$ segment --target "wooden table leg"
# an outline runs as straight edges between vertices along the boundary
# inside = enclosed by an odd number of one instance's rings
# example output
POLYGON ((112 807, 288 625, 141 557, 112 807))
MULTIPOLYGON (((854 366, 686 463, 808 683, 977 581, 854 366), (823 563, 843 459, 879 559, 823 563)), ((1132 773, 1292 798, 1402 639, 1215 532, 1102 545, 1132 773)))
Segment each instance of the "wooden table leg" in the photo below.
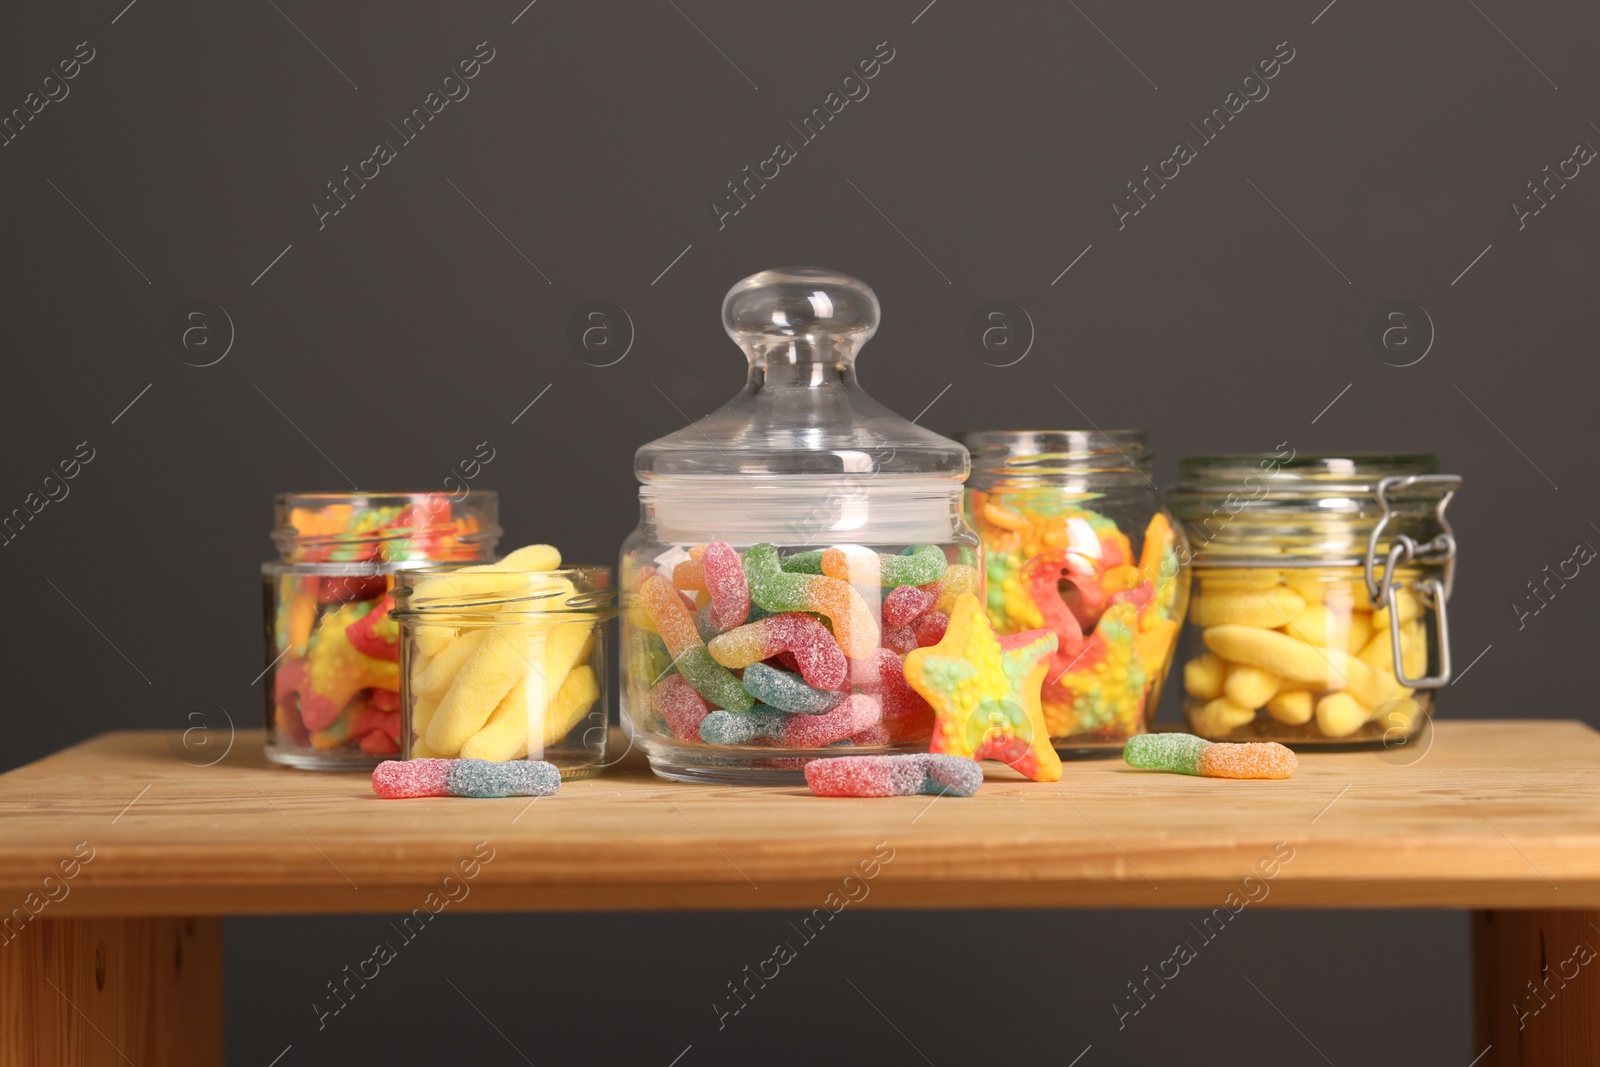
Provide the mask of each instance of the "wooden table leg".
POLYGON ((1600 911, 1540 911, 1498 910, 1473 913, 1476 1054, 1493 1045, 1478 1067, 1545 1067, 1549 1065, 1600 1065, 1600 911))
POLYGON ((0 1066, 54 1064, 153 1067, 219 1067, 223 1062, 223 919, 215 918, 53 919, 39 916, 17 931, 12 926, 0 933, 0 1066))

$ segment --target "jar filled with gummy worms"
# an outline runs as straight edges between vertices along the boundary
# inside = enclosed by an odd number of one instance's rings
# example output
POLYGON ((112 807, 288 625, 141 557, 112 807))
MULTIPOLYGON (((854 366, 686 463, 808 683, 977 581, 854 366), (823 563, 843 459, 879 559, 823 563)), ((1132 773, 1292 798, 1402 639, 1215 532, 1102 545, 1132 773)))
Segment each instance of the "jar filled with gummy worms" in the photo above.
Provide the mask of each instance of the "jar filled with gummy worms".
POLYGON ((475 758, 501 762, 525 758, 555 763, 564 779, 589 778, 604 766, 607 741, 606 634, 617 604, 611 568, 598 566, 561 567, 553 548, 539 545, 517 551, 499 563, 451 569, 406 571, 397 577, 395 618, 400 622, 401 738, 404 758, 475 758), (545 563, 531 557, 548 554, 545 563))
POLYGON ((1121 748, 1128 737, 1145 731, 1154 714, 1177 643, 1189 582, 1186 546, 1151 477, 1151 456, 1145 431, 986 431, 963 434, 974 464, 966 495, 967 518, 983 540, 988 615, 1001 635, 1045 627, 1056 632, 1059 641, 1041 691, 1041 706, 1057 750, 1121 748))
POLYGON ((854 278, 820 268, 792 268, 755 274, 732 287, 723 303, 723 326, 749 360, 745 390, 710 415, 638 450, 641 523, 622 548, 622 710, 657 774, 678 780, 747 783, 799 781, 804 763, 820 756, 927 751, 933 728, 933 709, 904 682, 903 661, 908 651, 940 641, 957 595, 982 592, 978 540, 962 520, 960 501, 969 458, 964 446, 913 424, 870 399, 856 381, 856 352, 877 330, 880 308, 873 290, 854 278))
POLYGON ((453 496, 436 493, 287 493, 276 496, 274 538, 280 558, 262 564, 267 669, 262 677, 266 707, 266 758, 303 769, 362 769, 401 752, 399 624, 392 617, 394 575, 409 568, 492 560, 500 532, 494 491, 471 491, 453 496))
POLYGON ((1274 454, 1195 457, 1182 461, 1172 501, 1192 543, 1194 584, 1183 648, 1184 713, 1192 732, 1218 741, 1270 740, 1299 745, 1362 743, 1395 748, 1409 744, 1432 720, 1433 690, 1449 683, 1452 669, 1446 604, 1454 582, 1456 544, 1445 511, 1462 478, 1440 472, 1437 458, 1427 455, 1299 455, 1281 450, 1274 454))

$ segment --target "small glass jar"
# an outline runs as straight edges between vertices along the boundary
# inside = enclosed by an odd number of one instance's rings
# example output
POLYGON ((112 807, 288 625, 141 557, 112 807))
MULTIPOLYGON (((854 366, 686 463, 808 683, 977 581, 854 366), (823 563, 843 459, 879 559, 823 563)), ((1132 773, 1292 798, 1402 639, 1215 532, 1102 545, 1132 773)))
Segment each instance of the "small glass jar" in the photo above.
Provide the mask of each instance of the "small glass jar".
POLYGON ((621 549, 623 711, 658 775, 672 779, 752 784, 797 782, 805 761, 821 756, 926 751, 932 735, 933 711, 904 681, 903 656, 942 637, 950 607, 962 591, 982 596, 977 539, 961 518, 961 483, 969 467, 965 447, 896 416, 867 396, 856 382, 855 354, 877 329, 880 306, 871 289, 856 279, 814 267, 761 272, 734 285, 723 302, 723 326, 749 359, 746 389, 720 409, 637 452, 641 523, 621 549))
POLYGON ((607 737, 607 632, 617 604, 610 567, 579 566, 547 571, 508 570, 491 566, 407 571, 399 576, 394 594, 399 625, 403 758, 479 758, 499 762, 518 759, 546 760, 559 767, 563 780, 597 775, 605 764, 607 737))
POLYGON ((275 498, 277 559, 263 564, 265 639, 266 758, 302 769, 366 769, 400 751, 399 648, 397 626, 390 617, 394 575, 408 568, 446 563, 464 564, 491 559, 500 533, 495 492, 473 491, 452 496, 434 493, 285 493, 275 498))
POLYGON ((1451 665, 1446 605, 1454 580, 1456 545, 1445 511, 1462 478, 1440 472, 1437 458, 1427 455, 1295 455, 1293 449, 1272 454, 1199 457, 1183 460, 1172 502, 1194 546, 1194 584, 1183 646, 1186 719, 1192 732, 1215 740, 1272 740, 1299 745, 1366 743, 1400 745, 1421 730, 1433 711, 1432 691, 1450 681, 1451 665))
POLYGON ((1045 720, 1057 750, 1121 748, 1129 736, 1145 732, 1154 714, 1175 649, 1188 595, 1187 548, 1151 477, 1151 456, 1145 431, 981 431, 962 435, 973 457, 966 495, 967 519, 982 538, 989 618, 1001 635, 1045 627, 1057 633, 1058 645, 1040 693, 1045 720))

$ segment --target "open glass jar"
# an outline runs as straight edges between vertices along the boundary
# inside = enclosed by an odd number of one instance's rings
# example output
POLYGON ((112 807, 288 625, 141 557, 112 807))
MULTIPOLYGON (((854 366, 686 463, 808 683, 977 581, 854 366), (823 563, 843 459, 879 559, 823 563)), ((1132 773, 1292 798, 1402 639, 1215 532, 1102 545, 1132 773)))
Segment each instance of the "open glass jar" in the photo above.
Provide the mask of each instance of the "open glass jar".
POLYGON ((1439 473, 1438 460, 1430 455, 1293 455, 1276 454, 1199 457, 1183 460, 1173 506, 1195 547, 1188 627, 1183 645, 1186 720, 1197 735, 1220 740, 1273 740, 1294 744, 1363 743, 1402 744, 1424 726, 1432 712, 1432 691, 1450 681, 1451 664, 1446 603, 1454 582, 1456 544, 1445 512, 1461 477, 1439 473))
POLYGON ((391 618, 393 577, 404 569, 449 563, 466 564, 492 559, 501 530, 497 523, 497 495, 491 491, 474 491, 451 496, 435 493, 285 493, 276 497, 274 538, 280 558, 262 565, 265 619, 266 758, 304 769, 357 769, 369 767, 400 751, 399 650, 397 623, 391 618))
POLYGON ((500 762, 518 759, 546 760, 558 766, 564 779, 590 777, 604 767, 607 739, 606 634, 615 612, 615 591, 610 567, 574 567, 545 571, 510 570, 497 567, 407 571, 400 576, 394 593, 401 640, 401 734, 404 758, 477 758, 500 762))
POLYGON ((969 467, 966 448, 898 417, 868 397, 855 381, 854 356, 876 330, 880 307, 871 289, 855 279, 815 267, 762 272, 737 283, 723 300, 723 325, 750 361, 747 385, 732 401, 690 426, 642 447, 636 457, 642 520, 621 551, 623 712, 659 775, 689 781, 765 782, 798 780, 805 761, 823 755, 927 750, 933 726, 932 710, 903 681, 903 655, 942 636, 950 606, 961 591, 982 595, 977 539, 961 518, 961 485, 969 467))
POLYGON ((1153 717, 1174 652, 1188 594, 1187 548, 1151 477, 1151 456, 1145 431, 981 431, 962 435, 973 459, 966 496, 967 517, 983 542, 989 618, 1001 635, 1044 627, 1055 631, 1059 642, 1040 694, 1045 720, 1057 749, 1121 748, 1128 737, 1145 731, 1153 717))

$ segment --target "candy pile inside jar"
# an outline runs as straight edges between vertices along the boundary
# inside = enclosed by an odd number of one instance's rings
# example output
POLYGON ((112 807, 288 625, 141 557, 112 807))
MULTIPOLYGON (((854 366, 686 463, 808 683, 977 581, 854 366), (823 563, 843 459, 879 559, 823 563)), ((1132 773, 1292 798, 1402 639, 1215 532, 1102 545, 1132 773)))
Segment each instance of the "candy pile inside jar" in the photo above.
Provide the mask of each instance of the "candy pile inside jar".
MULTIPOLYGON (((1349 739, 1370 723, 1378 734, 1393 729, 1409 733, 1422 709, 1396 677, 1388 607, 1374 607, 1358 569, 1241 567, 1207 568, 1196 573, 1189 620, 1199 627, 1205 650, 1184 664, 1185 712, 1198 731, 1208 736, 1226 735, 1253 724, 1261 711, 1271 719, 1274 737, 1289 727, 1309 738, 1349 739)), ((1408 677, 1419 678, 1427 671, 1428 649, 1423 604, 1410 585, 1417 576, 1402 570, 1396 575, 1402 667, 1408 677)))
POLYGON ((852 544, 783 554, 773 543, 754 544, 741 553, 725 541, 694 544, 674 566, 637 567, 628 609, 633 644, 627 657, 635 688, 649 693, 647 728, 682 743, 724 747, 761 746, 787 749, 904 744, 926 747, 933 727, 933 709, 904 681, 904 654, 938 642, 948 625, 950 609, 961 592, 977 593, 980 575, 972 565, 949 562, 942 548, 924 544, 890 555, 852 544))
POLYGON ((546 544, 518 549, 497 563, 407 576, 399 594, 404 606, 409 737, 406 758, 455 758, 501 762, 537 757, 557 748, 551 759, 568 775, 593 772, 604 749, 603 725, 590 741, 563 746, 601 697, 603 661, 595 654, 613 598, 608 568, 561 569, 560 552, 546 544))
POLYGON ((399 637, 391 593, 394 573, 410 563, 480 559, 494 548, 493 495, 476 494, 466 507, 441 494, 366 496, 355 494, 302 494, 279 497, 279 561, 264 566, 268 614, 269 756, 303 766, 350 758, 357 762, 400 752, 399 637))
POLYGON ((1110 517, 1066 501, 1061 491, 1049 488, 990 493, 968 489, 969 518, 984 543, 988 613, 997 631, 1007 634, 1044 627, 1055 631, 1059 642, 1042 690, 1042 708, 1052 739, 1117 741, 1142 732, 1178 636, 1183 588, 1175 532, 1165 513, 1156 513, 1145 529, 1140 554, 1135 558, 1128 535, 1110 517))

